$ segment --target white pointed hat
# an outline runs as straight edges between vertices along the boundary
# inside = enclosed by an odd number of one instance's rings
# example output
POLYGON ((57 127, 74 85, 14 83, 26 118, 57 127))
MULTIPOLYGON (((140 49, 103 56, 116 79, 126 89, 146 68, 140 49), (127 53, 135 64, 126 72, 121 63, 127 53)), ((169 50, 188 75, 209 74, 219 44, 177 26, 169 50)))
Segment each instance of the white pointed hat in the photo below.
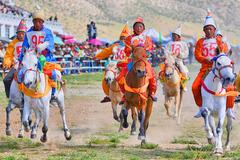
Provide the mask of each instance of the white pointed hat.
POLYGON ((182 31, 181 33, 182 27, 180 24, 175 30, 176 31, 171 32, 174 33, 180 36, 181 38, 182 31))
POLYGON ((216 28, 215 22, 213 18, 212 19, 212 14, 210 10, 211 9, 207 9, 207 15, 205 19, 204 26, 204 27, 210 25, 214 26, 216 28))

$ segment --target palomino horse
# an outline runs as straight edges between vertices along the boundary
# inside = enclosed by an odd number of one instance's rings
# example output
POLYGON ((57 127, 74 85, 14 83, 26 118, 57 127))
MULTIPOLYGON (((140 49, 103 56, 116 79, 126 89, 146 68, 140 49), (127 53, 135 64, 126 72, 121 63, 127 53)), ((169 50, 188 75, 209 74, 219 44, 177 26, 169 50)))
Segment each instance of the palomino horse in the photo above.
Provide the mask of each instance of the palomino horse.
MULTIPOLYGON (((141 140, 141 144, 146 142, 146 132, 148 127, 150 116, 152 112, 152 100, 148 95, 149 76, 147 70, 147 61, 146 52, 144 48, 140 47, 136 47, 133 52, 133 64, 132 68, 127 74, 125 78, 126 80, 124 86, 125 84, 125 90, 126 90, 125 94, 126 100, 120 114, 120 125, 125 128, 129 127, 128 126, 127 118, 129 108, 133 109, 137 108, 138 114, 138 118, 140 123, 140 127, 139 132, 138 139, 141 140)), ((132 117, 133 119, 132 130, 136 129, 136 114, 137 113, 133 112, 132 117)))
POLYGON ((162 71, 160 71, 159 75, 162 76, 163 80, 162 84, 163 86, 163 91, 165 96, 165 100, 164 105, 166 109, 167 113, 168 116, 171 117, 170 108, 174 100, 175 107, 175 111, 174 118, 177 118, 177 123, 180 124, 181 107, 183 92, 183 90, 181 86, 181 79, 178 68, 176 67, 175 63, 175 59, 172 55, 168 54, 166 57, 164 65, 165 65, 165 69, 162 71))
MULTIPOLYGON (((215 137, 215 145, 214 154, 219 155, 223 154, 222 140, 223 128, 226 112, 226 96, 236 94, 234 91, 226 93, 226 87, 234 82, 236 76, 233 69, 233 64, 229 57, 222 53, 212 59, 213 63, 212 69, 205 78, 203 82, 201 87, 202 101, 202 115, 204 119, 205 125, 205 129, 207 134, 207 138, 209 143, 213 143, 215 137), (217 128, 215 127, 214 114, 218 116, 217 128)), ((230 151, 230 135, 232 127, 232 118, 227 114, 227 134, 226 149, 230 151)))
MULTIPOLYGON (((39 93, 40 95, 39 97, 35 97, 32 95, 27 94, 23 91, 24 95, 24 100, 23 117, 22 121, 26 131, 30 130, 29 129, 28 116, 32 109, 35 113, 36 119, 34 125, 33 123, 31 134, 31 138, 35 138, 36 137, 37 129, 42 118, 43 118, 43 125, 42 130, 43 134, 40 140, 43 142, 47 141, 48 122, 49 116, 49 108, 51 96, 51 89, 50 84, 46 84, 48 83, 48 77, 43 73, 38 70, 38 59, 36 53, 36 51, 31 49, 24 53, 25 54, 22 62, 23 66, 22 66, 24 71, 23 80, 23 85, 25 89, 23 90, 28 90, 30 92, 39 93)), ((64 130, 64 134, 66 139, 69 140, 71 139, 71 135, 69 129, 68 129, 65 117, 64 94, 62 89, 60 89, 57 93, 57 103, 60 110, 61 115, 63 123, 64 130)), ((62 75, 59 73, 61 72, 57 73, 58 77, 62 75)))
POLYGON ((119 118, 117 112, 117 106, 121 100, 122 94, 119 87, 118 83, 115 78, 116 77, 118 72, 117 63, 113 61, 111 62, 110 62, 106 69, 105 78, 106 83, 109 85, 109 96, 111 100, 111 104, 113 113, 113 118, 117 121, 119 122, 119 118))

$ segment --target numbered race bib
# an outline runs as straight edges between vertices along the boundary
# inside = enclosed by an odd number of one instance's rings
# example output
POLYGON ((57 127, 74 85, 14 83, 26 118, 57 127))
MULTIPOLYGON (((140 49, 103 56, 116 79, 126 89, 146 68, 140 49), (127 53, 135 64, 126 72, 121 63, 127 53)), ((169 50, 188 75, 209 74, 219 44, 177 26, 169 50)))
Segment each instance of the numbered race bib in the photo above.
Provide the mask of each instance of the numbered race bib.
POLYGON ((126 47, 122 46, 115 46, 113 49, 114 54, 113 59, 113 60, 117 61, 121 61, 125 59, 125 55, 124 48, 126 47))
POLYGON ((21 52, 22 47, 22 43, 24 42, 19 42, 15 44, 14 49, 14 56, 17 60, 18 59, 21 52))
POLYGON ((38 44, 42 44, 44 41, 46 35, 45 32, 41 31, 30 31, 32 32, 27 32, 28 43, 29 43, 30 48, 35 48, 38 44))
POLYGON ((203 56, 209 59, 212 59, 216 54, 217 43, 215 38, 211 38, 213 39, 206 39, 203 41, 203 45, 202 54, 203 56))
POLYGON ((173 42, 171 45, 171 51, 173 55, 177 57, 178 56, 180 55, 181 51, 181 46, 182 46, 180 42, 173 42))

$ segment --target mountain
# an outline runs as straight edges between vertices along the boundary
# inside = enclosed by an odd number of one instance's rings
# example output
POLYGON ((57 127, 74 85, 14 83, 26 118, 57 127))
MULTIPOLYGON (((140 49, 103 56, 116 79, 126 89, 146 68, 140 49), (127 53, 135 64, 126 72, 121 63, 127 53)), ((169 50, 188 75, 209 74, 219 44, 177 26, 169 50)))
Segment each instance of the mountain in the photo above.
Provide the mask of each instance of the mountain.
POLYGON ((237 18, 240 11, 240 0, 147 0, 90 0, 67 0, 69 1, 61 0, 16 0, 15 2, 17 6, 21 7, 29 11, 33 11, 37 5, 43 9, 48 17, 57 15, 59 20, 62 24, 66 32, 74 34, 77 39, 85 40, 86 36, 86 26, 91 20, 95 21, 98 31, 99 37, 108 38, 112 40, 117 39, 124 23, 129 22, 129 26, 131 27, 134 20, 137 16, 143 16, 147 28, 154 28, 162 32, 164 36, 176 28, 181 23, 183 27, 183 33, 187 35, 194 35, 196 36, 203 35, 202 31, 202 27, 206 14, 206 9, 209 8, 212 10, 214 19, 224 33, 232 42, 237 43, 240 32, 239 25, 240 27, 240 19, 237 18))

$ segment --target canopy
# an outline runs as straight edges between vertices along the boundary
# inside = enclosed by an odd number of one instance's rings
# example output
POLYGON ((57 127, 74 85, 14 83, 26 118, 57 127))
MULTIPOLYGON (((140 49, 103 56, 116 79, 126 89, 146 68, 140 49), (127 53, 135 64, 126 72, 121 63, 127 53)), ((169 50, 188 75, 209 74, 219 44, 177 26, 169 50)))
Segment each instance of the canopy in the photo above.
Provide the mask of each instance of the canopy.
POLYGON ((54 38, 54 43, 56 44, 63 45, 64 44, 61 38, 57 36, 52 37, 54 38))
POLYGON ((72 44, 76 42, 74 39, 67 39, 69 40, 65 40, 64 43, 67 44, 72 44))
POLYGON ((100 40, 96 39, 92 39, 87 42, 94 45, 103 45, 103 44, 100 40))

